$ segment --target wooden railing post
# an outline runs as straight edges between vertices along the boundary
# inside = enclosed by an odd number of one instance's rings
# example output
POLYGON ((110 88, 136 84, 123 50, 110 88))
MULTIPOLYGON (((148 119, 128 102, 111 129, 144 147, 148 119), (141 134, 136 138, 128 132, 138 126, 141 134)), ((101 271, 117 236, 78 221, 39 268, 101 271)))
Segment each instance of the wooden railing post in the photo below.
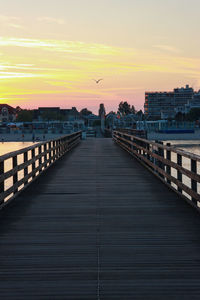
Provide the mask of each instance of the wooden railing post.
POLYGON ((64 151, 65 153, 69 151, 70 147, 69 148, 69 143, 67 139, 64 139, 64 151))
POLYGON ((61 139, 61 157, 63 155, 65 151, 64 150, 64 141, 65 140, 61 139))
MULTIPOLYGON (((197 161, 192 159, 191 160, 191 171, 196 174, 197 174, 197 161)), ((193 191, 197 192, 197 181, 193 179, 191 179, 191 187, 193 191)), ((197 204, 197 200, 194 198, 192 198, 193 203, 197 204)))
POLYGON ((51 142, 52 141, 48 142, 48 149, 49 153, 48 151, 49 155, 49 166, 51 164, 52 160, 52 153, 51 142))
MULTIPOLYGON (((0 194, 4 193, 5 189, 5 182, 4 179, 1 183, 0 181, 0 194)), ((4 175, 4 161, 1 161, 0 164, 0 176, 3 175, 4 175)), ((2 199, 1 204, 3 201, 2 199)))
MULTIPOLYGON (((169 150, 166 151, 166 156, 167 160, 171 161, 171 151, 169 150)), ((171 175, 171 168, 169 164, 168 166, 167 164, 166 169, 167 174, 171 175)), ((171 184, 171 182, 167 177, 167 183, 170 184, 171 184)), ((169 147, 172 145, 169 143, 167 143, 167 146, 169 147)))
MULTIPOLYGON (((35 178, 36 174, 34 173, 33 173, 35 169, 35 160, 32 164, 32 178, 35 178)), ((32 155, 32 159, 36 158, 35 157, 35 148, 31 150, 32 155)))
POLYGON ((44 161, 45 165, 44 163, 44 169, 46 169, 47 165, 47 143, 45 143, 44 146, 44 161))
MULTIPOLYGON (((163 158, 164 158, 164 152, 163 148, 158 147, 158 155, 163 158)), ((162 169, 164 169, 164 166, 162 162, 160 161, 158 161, 158 166, 162 169)), ((158 140, 158 144, 163 145, 163 142, 159 141, 158 140)), ((159 175, 161 178, 165 178, 163 177, 165 176, 159 173, 159 175)))
MULTIPOLYGON (((179 154, 177 154, 177 164, 180 166, 182 166, 182 156, 179 154)), ((179 180, 182 184, 182 174, 178 169, 177 172, 177 176, 178 182, 179 180)), ((182 193, 182 189, 179 187, 178 186, 178 190, 181 194, 182 193)))
POLYGON ((56 159, 60 158, 59 157, 59 147, 58 149, 59 143, 57 139, 55 143, 56 143, 56 159))
MULTIPOLYGON (((40 145, 38 149, 38 154, 41 155, 42 151, 42 146, 40 145)), ((39 157, 39 166, 41 166, 42 162, 42 157, 39 157)), ((42 167, 40 170, 39 168, 39 173, 43 172, 42 171, 42 167)))
MULTIPOLYGON (((24 155, 24 162, 25 164, 28 160, 28 152, 26 152, 28 151, 24 152, 23 157, 24 155)), ((24 169, 24 176, 25 178, 28 174, 28 167, 27 165, 24 169)), ((24 185, 28 184, 28 180, 27 179, 24 183, 24 185)))
POLYGON ((59 153, 58 151, 59 158, 61 155, 61 140, 59 138, 58 144, 59 142, 59 148, 58 146, 59 153))
MULTIPOLYGON (((13 169, 17 167, 17 156, 13 156, 12 161, 12 165, 13 169)), ((18 179, 18 172, 16 172, 13 176, 13 185, 15 185, 17 183, 18 179)), ((18 189, 17 187, 14 191, 14 194, 17 193, 18 189)))
POLYGON ((56 150, 55 149, 56 143, 57 142, 53 141, 53 161, 57 160, 56 159, 56 150))

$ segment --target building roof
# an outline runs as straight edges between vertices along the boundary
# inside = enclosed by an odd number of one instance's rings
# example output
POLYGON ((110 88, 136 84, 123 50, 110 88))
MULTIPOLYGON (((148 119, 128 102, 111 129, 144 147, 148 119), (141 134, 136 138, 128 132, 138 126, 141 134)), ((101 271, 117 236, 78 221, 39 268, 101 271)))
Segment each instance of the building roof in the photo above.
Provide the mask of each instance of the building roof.
POLYGON ((1 112, 2 108, 6 107, 7 108, 9 113, 11 114, 15 113, 15 108, 14 108, 7 104, 0 104, 0 110, 1 112))

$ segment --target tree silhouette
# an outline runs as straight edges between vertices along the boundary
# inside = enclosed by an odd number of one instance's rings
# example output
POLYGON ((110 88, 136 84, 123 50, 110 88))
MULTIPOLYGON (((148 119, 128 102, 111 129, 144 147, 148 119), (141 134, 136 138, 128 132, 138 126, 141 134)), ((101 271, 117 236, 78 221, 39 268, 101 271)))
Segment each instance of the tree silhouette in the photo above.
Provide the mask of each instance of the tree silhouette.
POLYGON ((121 115, 135 114, 136 110, 135 112, 135 108, 133 104, 132 107, 128 102, 124 101, 126 102, 121 101, 119 104, 118 111, 118 113, 123 114, 121 115))

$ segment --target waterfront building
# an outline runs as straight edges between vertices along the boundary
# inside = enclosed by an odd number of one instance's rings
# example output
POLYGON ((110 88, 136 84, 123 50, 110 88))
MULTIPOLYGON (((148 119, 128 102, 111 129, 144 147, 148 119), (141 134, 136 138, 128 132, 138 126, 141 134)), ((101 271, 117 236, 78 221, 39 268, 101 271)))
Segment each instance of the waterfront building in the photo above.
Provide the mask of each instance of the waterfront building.
POLYGON ((76 107, 72 107, 71 109, 62 109, 59 107, 39 107, 38 109, 33 111, 34 113, 34 120, 40 121, 53 120, 72 121, 76 121, 82 119, 80 118, 80 114, 77 110, 76 107))
POLYGON ((16 120, 16 112, 15 108, 11 107, 10 105, 4 104, 0 104, 0 123, 4 123, 13 122, 16 120))
POLYGON ((145 97, 144 112, 146 116, 149 116, 156 119, 163 119, 174 118, 177 112, 187 113, 187 107, 190 107, 190 105, 193 101, 197 101, 195 97, 197 93, 188 85, 185 86, 187 87, 177 88, 172 91, 158 92, 147 92, 145 93, 145 97))
POLYGON ((198 93, 194 94, 193 99, 189 100, 191 101, 185 105, 185 109, 184 113, 188 113, 191 109, 198 108, 200 108, 200 90, 198 93))

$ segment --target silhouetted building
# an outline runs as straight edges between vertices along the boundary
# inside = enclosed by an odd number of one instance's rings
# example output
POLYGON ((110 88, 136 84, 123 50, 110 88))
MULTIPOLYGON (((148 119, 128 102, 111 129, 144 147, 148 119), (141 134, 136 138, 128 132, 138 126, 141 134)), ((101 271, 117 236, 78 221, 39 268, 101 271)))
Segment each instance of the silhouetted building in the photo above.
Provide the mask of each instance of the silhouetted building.
POLYGON ((12 107, 6 104, 0 104, 0 122, 3 123, 12 122, 16 120, 16 112, 15 108, 12 107))
POLYGON ((70 109, 62 109, 59 107, 40 107, 36 110, 34 110, 34 120, 44 121, 49 120, 71 121, 80 120, 80 115, 75 106, 70 109))
POLYGON ((71 121, 80 120, 81 116, 80 118, 80 113, 77 111, 76 107, 72 107, 71 109, 61 109, 60 112, 62 116, 64 116, 67 121, 71 121))

